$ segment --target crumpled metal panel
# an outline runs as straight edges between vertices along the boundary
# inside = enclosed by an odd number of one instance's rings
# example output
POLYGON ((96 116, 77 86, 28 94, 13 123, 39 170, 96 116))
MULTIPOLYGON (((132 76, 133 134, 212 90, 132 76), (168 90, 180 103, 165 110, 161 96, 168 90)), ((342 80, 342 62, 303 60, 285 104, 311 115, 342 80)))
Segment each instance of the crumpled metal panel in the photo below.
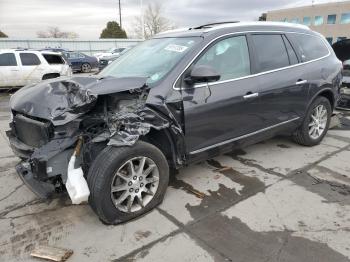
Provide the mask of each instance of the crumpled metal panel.
POLYGON ((153 110, 149 108, 142 103, 138 103, 135 107, 126 107, 121 110, 117 112, 110 112, 108 116, 108 130, 102 133, 93 139, 92 142, 100 142, 108 140, 108 145, 115 146, 130 146, 134 144, 139 138, 141 136, 145 135, 150 132, 151 128, 158 130, 166 128, 170 125, 169 121, 161 116, 153 110))
POLYGON ((38 84, 26 86, 22 88, 11 97, 10 104, 12 110, 35 117, 45 119, 51 121, 56 126, 65 124, 77 118, 81 115, 87 112, 93 107, 98 95, 102 95, 140 88, 144 87, 146 82, 146 77, 120 78, 111 77, 103 78, 91 77, 83 77, 61 78, 44 81, 38 84))
POLYGON ((88 90, 82 89, 79 83, 68 79, 62 79, 59 81, 45 81, 36 85, 27 86, 21 89, 12 96, 10 102, 11 109, 17 112, 51 121, 55 125, 62 125, 68 123, 87 111, 97 99, 97 95, 93 94, 88 90))

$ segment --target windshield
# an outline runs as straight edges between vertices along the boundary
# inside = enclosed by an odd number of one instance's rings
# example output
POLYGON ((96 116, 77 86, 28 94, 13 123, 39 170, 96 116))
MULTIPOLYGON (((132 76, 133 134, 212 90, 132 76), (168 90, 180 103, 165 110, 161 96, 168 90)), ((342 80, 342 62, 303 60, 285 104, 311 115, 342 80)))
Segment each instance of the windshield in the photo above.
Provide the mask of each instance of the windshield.
POLYGON ((148 77, 147 83, 153 83, 162 79, 179 61, 182 57, 202 39, 199 37, 189 37, 187 38, 169 38, 153 39, 146 41, 130 50, 103 70, 99 75, 101 76, 126 77, 148 77))

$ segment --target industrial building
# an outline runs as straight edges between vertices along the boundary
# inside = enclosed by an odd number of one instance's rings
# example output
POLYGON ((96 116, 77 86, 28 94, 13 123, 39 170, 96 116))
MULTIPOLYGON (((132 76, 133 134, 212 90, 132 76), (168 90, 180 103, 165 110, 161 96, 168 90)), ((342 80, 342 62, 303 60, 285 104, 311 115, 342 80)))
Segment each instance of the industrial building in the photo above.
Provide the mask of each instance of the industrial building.
POLYGON ((344 39, 350 38, 350 1, 344 1, 342 2, 336 2, 321 4, 314 4, 307 6, 269 11, 268 10, 266 20, 269 21, 276 21, 303 24, 310 27, 311 29, 320 33, 326 37, 326 38, 331 44, 344 39))

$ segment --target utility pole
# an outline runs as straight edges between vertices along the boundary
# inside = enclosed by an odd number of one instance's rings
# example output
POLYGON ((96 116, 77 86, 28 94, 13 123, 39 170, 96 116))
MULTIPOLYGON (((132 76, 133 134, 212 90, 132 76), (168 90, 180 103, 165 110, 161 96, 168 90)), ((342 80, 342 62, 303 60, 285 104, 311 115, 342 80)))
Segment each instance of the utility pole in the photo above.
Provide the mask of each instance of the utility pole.
POLYGON ((121 0, 118 0, 119 4, 119 23, 121 29, 122 27, 122 22, 121 7, 121 0))
POLYGON ((141 15, 142 31, 142 36, 144 40, 145 38, 145 30, 144 19, 143 4, 143 0, 140 0, 141 15))

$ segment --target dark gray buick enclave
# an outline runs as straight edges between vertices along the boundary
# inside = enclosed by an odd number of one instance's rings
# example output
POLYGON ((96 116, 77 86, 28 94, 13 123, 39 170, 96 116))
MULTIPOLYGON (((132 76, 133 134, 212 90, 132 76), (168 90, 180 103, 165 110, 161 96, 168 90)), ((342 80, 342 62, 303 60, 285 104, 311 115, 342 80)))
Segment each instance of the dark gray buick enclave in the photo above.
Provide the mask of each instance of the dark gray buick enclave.
POLYGON ((303 26, 284 23, 257 22, 253 23, 223 23, 209 24, 181 31, 174 31, 158 35, 134 48, 103 70, 100 74, 88 77, 58 78, 23 88, 13 95, 10 102, 12 113, 11 129, 7 133, 13 150, 23 160, 17 167, 18 174, 36 193, 45 198, 67 190, 74 204, 87 200, 103 222, 113 224, 127 221, 149 211, 162 201, 169 181, 169 171, 231 151, 272 137, 279 134, 290 134, 297 143, 307 146, 317 145, 324 137, 328 129, 333 108, 337 102, 342 76, 342 65, 325 39, 319 34, 303 26))

